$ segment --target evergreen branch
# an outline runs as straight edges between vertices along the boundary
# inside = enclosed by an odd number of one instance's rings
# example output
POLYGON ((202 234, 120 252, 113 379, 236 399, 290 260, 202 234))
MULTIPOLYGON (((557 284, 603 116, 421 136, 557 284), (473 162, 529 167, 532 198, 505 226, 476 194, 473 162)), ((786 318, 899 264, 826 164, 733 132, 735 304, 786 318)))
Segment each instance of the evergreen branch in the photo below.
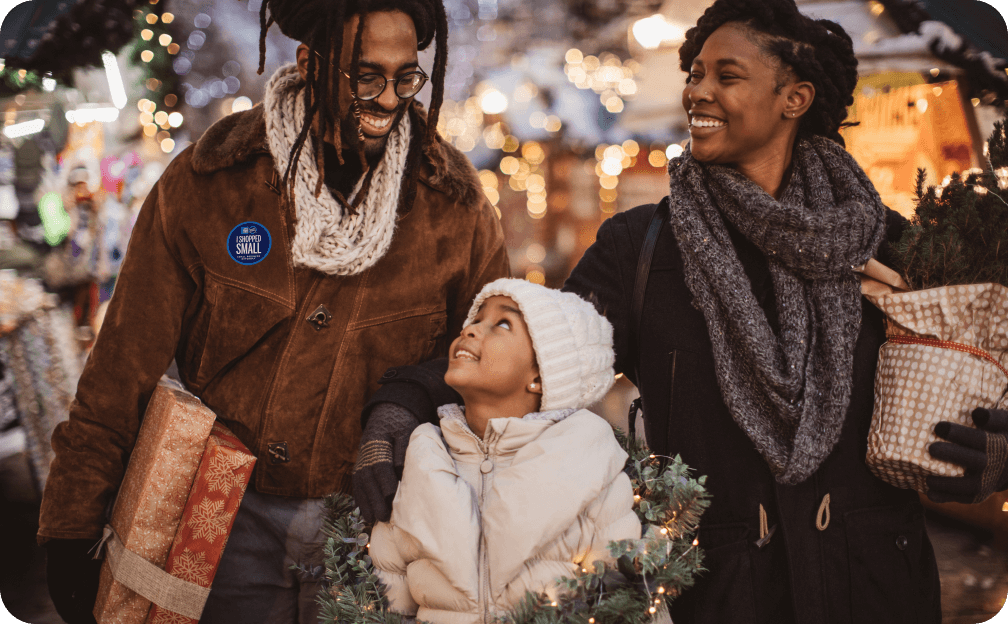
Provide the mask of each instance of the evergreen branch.
POLYGON ((949 176, 938 186, 927 186, 924 172, 918 169, 915 187, 916 208, 910 224, 894 247, 893 268, 902 273, 912 288, 923 289, 956 284, 983 283, 993 282, 1008 286, 1008 153, 1004 122, 997 122, 987 144, 989 169, 973 169, 949 176))

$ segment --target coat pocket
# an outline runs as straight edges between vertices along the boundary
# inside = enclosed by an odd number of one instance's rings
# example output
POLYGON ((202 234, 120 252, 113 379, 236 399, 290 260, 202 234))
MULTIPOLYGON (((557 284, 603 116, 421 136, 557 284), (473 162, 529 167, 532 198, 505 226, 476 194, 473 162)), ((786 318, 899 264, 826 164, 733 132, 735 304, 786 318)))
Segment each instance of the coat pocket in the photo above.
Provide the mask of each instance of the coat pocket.
POLYGON ((373 364, 383 367, 377 373, 376 380, 388 367, 419 363, 447 354, 447 314, 445 309, 434 306, 430 308, 420 308, 382 317, 357 321, 348 326, 348 332, 357 332, 357 352, 368 359, 369 367, 373 364))
POLYGON ((196 386, 201 388, 230 365, 250 352, 276 326, 293 315, 293 310, 287 306, 259 294, 234 286, 222 283, 208 276, 205 285, 206 294, 204 316, 206 321, 197 324, 206 328, 200 346, 198 336, 193 336, 192 355, 190 366, 196 386))
POLYGON ((697 624, 713 624, 727 622, 735 624, 749 624, 755 622, 755 604, 749 539, 746 525, 739 523, 701 527, 699 539, 700 545, 704 550, 702 565, 707 571, 703 573, 693 590, 694 614, 693 621, 697 624))
POLYGON ((925 595, 922 563, 927 564, 931 546, 926 540, 923 510, 909 506, 896 506, 865 509, 848 512, 844 516, 846 528, 850 574, 852 622, 916 623, 928 621, 934 614, 929 610, 933 598, 925 595))

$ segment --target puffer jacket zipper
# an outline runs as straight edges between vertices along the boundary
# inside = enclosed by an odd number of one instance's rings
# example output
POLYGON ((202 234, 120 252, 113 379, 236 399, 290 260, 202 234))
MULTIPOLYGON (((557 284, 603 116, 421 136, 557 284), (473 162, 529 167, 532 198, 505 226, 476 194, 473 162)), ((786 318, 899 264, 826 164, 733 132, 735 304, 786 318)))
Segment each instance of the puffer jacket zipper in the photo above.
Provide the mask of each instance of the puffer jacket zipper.
MULTIPOLYGON (((489 567, 486 536, 486 533, 483 527, 483 521, 484 503, 487 477, 489 473, 484 473, 481 466, 481 483, 480 506, 480 529, 482 546, 481 563, 483 569, 482 580, 482 589, 484 608, 484 624, 490 624, 490 610, 489 567)), ((485 452, 484 462, 490 461, 488 448, 485 452)))
POLYGON ((487 479, 489 472, 484 472, 482 468, 485 462, 490 461, 490 455, 489 446, 466 426, 462 429, 474 439, 479 450, 484 454, 484 458, 480 465, 481 483, 479 495, 480 529, 480 541, 481 545, 480 560, 480 567, 482 571, 480 582, 480 602, 482 602, 483 620, 484 624, 490 624, 490 600, 489 577, 489 566, 486 539, 486 534, 483 528, 483 514, 487 479))

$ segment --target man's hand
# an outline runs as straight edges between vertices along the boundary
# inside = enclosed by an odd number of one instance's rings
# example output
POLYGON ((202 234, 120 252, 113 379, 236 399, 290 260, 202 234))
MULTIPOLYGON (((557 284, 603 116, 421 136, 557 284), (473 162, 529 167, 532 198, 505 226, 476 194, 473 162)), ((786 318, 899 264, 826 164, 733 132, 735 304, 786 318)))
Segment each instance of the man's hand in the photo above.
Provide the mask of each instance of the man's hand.
POLYGON ((1008 489, 1008 411, 995 409, 977 408, 971 413, 976 429, 941 421, 935 427, 936 435, 948 441, 931 443, 929 451, 934 458, 954 463, 965 468, 966 474, 962 477, 928 476, 926 480, 928 488, 927 496, 934 502, 945 502, 980 503, 989 497, 993 492, 1008 489))
POLYGON ((380 403, 372 407, 361 440, 361 444, 352 477, 354 497, 366 522, 386 521, 390 518, 392 505, 402 473, 406 450, 411 433, 419 424, 417 418, 408 410, 394 403, 380 403))
POLYGON ((95 624, 93 613, 98 588, 101 560, 93 559, 91 550, 95 547, 97 540, 72 539, 53 539, 44 544, 47 552, 46 575, 50 596, 59 616, 69 624, 95 624))

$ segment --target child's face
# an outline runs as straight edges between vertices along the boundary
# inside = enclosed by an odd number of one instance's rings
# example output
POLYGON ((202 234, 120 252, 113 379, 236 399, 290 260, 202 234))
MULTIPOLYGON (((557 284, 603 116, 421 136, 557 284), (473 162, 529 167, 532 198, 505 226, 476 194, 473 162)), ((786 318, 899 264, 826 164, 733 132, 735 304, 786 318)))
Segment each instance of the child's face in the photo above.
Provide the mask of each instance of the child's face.
POLYGON ((444 380, 464 397, 467 403, 474 399, 504 399, 528 392, 529 383, 538 382, 538 368, 530 336, 525 322, 517 305, 509 296, 494 296, 485 300, 473 321, 451 345, 449 353, 449 367, 444 380))

